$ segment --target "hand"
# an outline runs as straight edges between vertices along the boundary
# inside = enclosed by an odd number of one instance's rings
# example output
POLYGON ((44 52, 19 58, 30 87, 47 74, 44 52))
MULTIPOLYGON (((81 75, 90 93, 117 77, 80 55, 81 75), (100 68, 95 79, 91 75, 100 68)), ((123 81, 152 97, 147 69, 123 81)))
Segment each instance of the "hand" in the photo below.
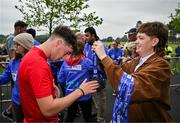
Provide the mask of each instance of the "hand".
POLYGON ((88 94, 95 93, 97 89, 99 86, 99 85, 97 81, 93 81, 85 82, 85 81, 80 85, 79 89, 80 88, 83 90, 85 95, 88 94))
POLYGON ((60 97, 60 91, 58 87, 54 84, 54 90, 55 88, 54 92, 57 99, 58 98, 60 97))
POLYGON ((99 41, 96 41, 94 42, 92 47, 93 51, 95 51, 100 60, 102 60, 107 56, 105 52, 103 43, 99 41))
POLYGON ((122 63, 126 62, 130 59, 128 58, 123 58, 122 61, 122 63))

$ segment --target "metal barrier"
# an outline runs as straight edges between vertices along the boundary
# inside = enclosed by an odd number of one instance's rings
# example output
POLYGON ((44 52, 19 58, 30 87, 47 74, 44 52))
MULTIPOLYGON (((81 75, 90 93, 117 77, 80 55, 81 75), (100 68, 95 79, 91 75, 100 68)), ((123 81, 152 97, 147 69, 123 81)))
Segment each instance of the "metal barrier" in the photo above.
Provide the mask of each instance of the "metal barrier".
MULTIPOLYGON (((0 85, 0 122, 9 122, 8 120, 3 118, 1 112, 2 114, 2 111, 6 109, 9 105, 11 102, 11 83, 9 82, 8 84, 4 85, 0 85)), ((1 72, 3 71, 2 68, 3 70, 8 63, 9 63, 8 60, 8 55, 0 55, 0 64, 1 72)))
POLYGON ((10 84, 2 85, 0 87, 0 95, 1 93, 0 102, 0 122, 10 122, 8 120, 3 118, 2 116, 2 112, 8 108, 9 104, 11 104, 11 84, 9 83, 10 84))
MULTIPOLYGON (((180 77, 180 57, 169 57, 171 58, 166 58, 168 62, 169 61, 171 68, 172 73, 175 77, 176 74, 179 74, 180 77)), ((180 81, 179 79, 176 83, 175 80, 172 80, 171 84, 172 83, 170 86, 173 90, 178 91, 179 87, 180 89, 180 81), (177 83, 178 81, 179 83, 177 83)))

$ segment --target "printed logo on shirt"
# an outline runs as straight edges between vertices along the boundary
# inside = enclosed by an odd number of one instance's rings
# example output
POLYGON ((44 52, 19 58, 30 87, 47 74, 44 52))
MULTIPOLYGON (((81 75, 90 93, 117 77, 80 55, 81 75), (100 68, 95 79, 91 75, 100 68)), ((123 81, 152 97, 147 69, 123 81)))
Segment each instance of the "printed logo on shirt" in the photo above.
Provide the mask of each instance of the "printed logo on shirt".
POLYGON ((114 59, 115 57, 115 55, 111 55, 111 58, 114 59))
POLYGON ((67 83, 66 87, 67 85, 66 89, 67 87, 67 90, 72 91, 80 86, 79 85, 79 84, 80 83, 71 81, 67 83))
POLYGON ((80 65, 77 65, 69 67, 68 66, 67 70, 82 70, 82 66, 80 65))
POLYGON ((16 81, 17 75, 16 73, 11 73, 13 81, 16 81))

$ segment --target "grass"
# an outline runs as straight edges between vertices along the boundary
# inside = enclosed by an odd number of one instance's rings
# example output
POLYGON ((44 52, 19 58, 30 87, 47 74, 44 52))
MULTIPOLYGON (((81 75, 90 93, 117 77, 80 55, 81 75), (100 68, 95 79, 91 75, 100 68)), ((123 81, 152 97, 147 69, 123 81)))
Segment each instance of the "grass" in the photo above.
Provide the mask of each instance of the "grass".
POLYGON ((172 73, 175 74, 180 73, 180 58, 178 59, 171 59, 170 65, 172 73))

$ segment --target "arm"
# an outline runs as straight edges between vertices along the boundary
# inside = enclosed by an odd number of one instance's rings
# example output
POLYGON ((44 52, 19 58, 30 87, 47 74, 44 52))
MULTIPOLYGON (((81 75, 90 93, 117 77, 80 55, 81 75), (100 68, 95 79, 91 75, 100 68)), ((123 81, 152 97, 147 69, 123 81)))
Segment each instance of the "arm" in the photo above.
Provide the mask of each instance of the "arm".
MULTIPOLYGON (((39 107, 42 113, 45 117, 48 117, 56 115, 65 108, 69 106, 83 94, 81 90, 78 89, 73 92, 67 96, 62 98, 56 98, 54 97, 54 93, 53 80, 51 72, 48 65, 44 65, 35 71, 34 70, 32 67, 28 74, 29 79, 32 89, 34 95, 37 101, 39 107), (37 76, 34 76, 35 75, 37 76)), ((93 81, 91 82, 83 82, 80 87, 85 92, 83 93, 88 94, 96 92, 96 87, 97 89, 98 85, 97 81, 93 81)), ((34 68, 37 68, 38 64, 38 62, 35 62, 34 64, 34 68)))
POLYGON ((118 85, 119 81, 121 78, 123 71, 120 66, 121 65, 118 65, 114 62, 113 61, 109 56, 106 56, 102 61, 102 63, 104 67, 104 69, 106 73, 107 78, 111 85, 113 89, 113 90, 117 90, 118 85))
POLYGON ((11 61, 6 67, 4 70, 4 71, 0 76, 0 82, 1 86, 2 84, 6 84, 8 82, 12 80, 11 71, 10 67, 11 61))
POLYGON ((104 67, 105 72, 106 72, 107 77, 113 89, 116 90, 118 86, 118 83, 120 79, 122 72, 123 72, 120 66, 114 63, 112 59, 108 56, 106 54, 105 49, 103 45, 104 44, 98 41, 97 41, 93 44, 92 48, 96 53, 100 60, 101 60, 104 67))
MULTIPOLYGON (((76 90, 67 96, 65 97, 53 99, 52 95, 42 98, 37 98, 37 102, 42 113, 45 117, 48 117, 53 116, 57 114, 61 111, 69 106, 81 96, 83 95, 82 91, 80 89, 76 89, 76 90)), ((97 81, 92 81, 90 82, 83 82, 80 86, 80 87, 84 92, 86 94, 90 94, 96 92, 96 90, 98 86, 97 81)))

